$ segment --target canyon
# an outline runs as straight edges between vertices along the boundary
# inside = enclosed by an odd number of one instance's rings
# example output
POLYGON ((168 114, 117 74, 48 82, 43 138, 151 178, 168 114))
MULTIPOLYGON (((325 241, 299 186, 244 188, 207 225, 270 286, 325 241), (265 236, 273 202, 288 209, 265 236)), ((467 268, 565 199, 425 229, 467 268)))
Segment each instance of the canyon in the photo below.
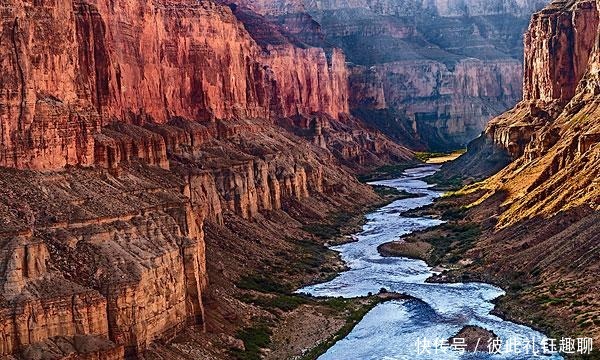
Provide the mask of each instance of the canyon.
POLYGON ((522 98, 523 60, 523 36, 531 14, 547 4, 543 1, 441 1, 429 2, 412 0, 400 1, 301 1, 233 1, 264 15, 267 20, 284 28, 291 36, 308 45, 343 49, 350 65, 350 107, 353 113, 402 143, 421 149, 447 151, 463 147, 482 132, 489 120, 512 107, 522 98))
POLYGON ((532 291, 511 300, 539 317, 547 309, 535 306, 535 293, 567 299, 544 315, 564 320, 558 330, 584 329, 597 338, 598 213, 600 209, 597 104, 600 53, 597 4, 593 0, 558 1, 535 13, 525 36, 523 64, 521 34, 540 1, 502 1, 492 6, 488 1, 378 1, 48 0, 5 0, 0 7, 0 167, 0 355, 9 359, 229 359, 234 351, 247 351, 239 331, 266 320, 283 322, 277 313, 255 299, 272 300, 282 285, 258 278, 277 290, 256 297, 256 274, 285 277, 285 285, 296 288, 328 278, 344 268, 334 254, 326 252, 323 223, 348 224, 350 216, 386 200, 371 187, 358 181, 356 175, 400 164, 415 164, 414 150, 445 150, 460 147, 479 134, 488 120, 521 100, 513 109, 493 119, 460 159, 442 168, 440 176, 467 178, 470 183, 490 177, 463 190, 473 201, 466 219, 490 225, 484 238, 464 255, 474 260, 465 272, 495 283, 514 276, 532 291))
POLYGON ((0 84, 0 184, 0 284, 2 288, 0 318, 0 356, 18 359, 115 359, 159 356, 170 352, 169 341, 188 331, 209 338, 196 345, 198 351, 226 350, 234 330, 251 322, 250 318, 219 318, 229 302, 244 303, 220 291, 230 291, 242 275, 256 270, 246 260, 295 247, 273 228, 286 228, 297 237, 304 236, 302 221, 321 219, 341 208, 364 207, 380 199, 368 186, 360 184, 352 173, 413 158, 412 152, 349 115, 346 57, 341 50, 299 46, 288 40, 275 43, 272 34, 265 38, 249 31, 229 7, 212 1, 74 0, 11 1, 2 4, 0 53, 3 75, 0 84), (254 247, 259 238, 269 238, 274 249, 254 247), (220 269, 224 257, 229 266, 220 269))
POLYGON ((597 320, 600 306, 597 277, 599 273, 598 218, 600 207, 600 129, 598 119, 598 51, 599 16, 596 1, 575 1, 571 2, 554 2, 534 15, 525 38, 525 92, 523 100, 513 109, 492 120, 481 137, 470 144, 468 152, 452 164, 444 166, 439 176, 467 178, 471 182, 488 178, 463 190, 466 204, 472 204, 467 216, 470 221, 488 221, 485 234, 464 257, 471 265, 462 270, 470 277, 495 281, 512 290, 500 304, 504 313, 521 321, 536 321, 547 330, 557 334, 580 333, 598 340, 600 332, 597 320))

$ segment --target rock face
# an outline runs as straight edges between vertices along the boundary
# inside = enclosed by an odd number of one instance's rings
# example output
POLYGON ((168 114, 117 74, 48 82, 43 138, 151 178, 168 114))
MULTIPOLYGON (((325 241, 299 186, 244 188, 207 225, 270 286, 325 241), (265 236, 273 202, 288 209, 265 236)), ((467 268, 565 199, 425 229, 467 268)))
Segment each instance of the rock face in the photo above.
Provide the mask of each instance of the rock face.
POLYGON ((530 14, 544 5, 542 1, 504 1, 496 2, 465 0, 425 2, 416 0, 400 1, 300 1, 247 1, 239 0, 234 2, 266 15, 271 22, 282 26, 288 34, 309 45, 342 47, 351 65, 350 88, 350 106, 353 112, 402 142, 416 147, 444 150, 463 146, 480 134, 488 120, 513 106, 522 98, 523 50, 522 34, 525 30, 530 14))
POLYGON ((315 112, 322 112, 338 118, 339 113, 349 113, 348 95, 348 78, 344 53, 334 48, 329 60, 322 48, 301 49, 296 47, 286 46, 284 47, 270 49, 269 63, 276 82, 275 91, 279 98, 276 104, 282 108, 278 113, 286 117, 298 114, 309 114, 315 112))
POLYGON ((269 0, 252 1, 248 0, 237 0, 242 4, 260 12, 272 14, 278 14, 311 10, 335 10, 352 8, 361 9, 367 9, 383 15, 401 15, 408 16, 417 14, 419 10, 433 11, 441 16, 452 17, 469 15, 471 16, 494 15, 520 11, 533 12, 539 7, 540 1, 523 1, 503 0, 494 3, 483 0, 439 0, 433 1, 411 0, 394 1, 388 0, 329 0, 325 1, 303 0, 283 0, 279 1, 269 0))
POLYGON ((600 257, 598 243, 600 200, 600 124, 598 120, 599 69, 598 25, 600 21, 596 1, 574 1, 570 2, 554 2, 533 17, 526 39, 525 99, 513 109, 490 122, 485 133, 458 162, 445 169, 448 174, 483 159, 482 155, 499 152, 509 155, 505 167, 476 187, 483 193, 473 213, 494 214, 493 227, 468 255, 480 263, 473 271, 493 276, 497 279, 515 278, 537 294, 551 293, 564 301, 551 307, 539 306, 539 301, 518 291, 518 299, 513 299, 533 317, 539 315, 560 320, 551 324, 554 330, 566 332, 585 332, 596 341, 600 336, 600 329, 594 321, 600 301, 597 290, 588 294, 588 288, 597 289, 598 262, 590 260, 600 257), (586 303, 585 307, 570 308, 571 303, 586 303), (553 289, 560 284, 565 284, 557 294, 553 289))
MULTIPOLYGON (((505 176, 514 170, 515 166, 535 166, 538 174, 527 181, 519 181, 520 186, 526 186, 531 199, 515 205, 520 208, 519 212, 530 213, 540 210, 550 213, 585 203, 593 207, 598 207, 597 189, 592 179, 598 176, 597 169, 591 171, 598 156, 598 123, 594 120, 597 79, 596 75, 598 47, 596 41, 598 34, 599 15, 595 2, 579 1, 572 4, 555 3, 533 17, 527 38, 528 48, 531 52, 526 54, 526 61, 535 65, 535 58, 554 60, 543 66, 532 65, 525 81, 527 93, 523 102, 510 112, 491 122, 487 135, 493 137, 497 146, 507 149, 516 161, 506 171, 505 176), (570 182, 579 182, 568 190, 563 187, 570 182), (590 174, 583 169, 591 169, 590 174), (539 49, 545 49, 546 55, 539 49)), ((518 220, 519 216, 510 222, 518 220)))
POLYGON ((595 2, 581 1, 567 6, 555 3, 534 15, 525 39, 526 49, 525 57, 526 69, 524 81, 524 100, 513 109, 490 122, 485 134, 498 146, 506 151, 515 159, 527 153, 530 158, 537 157, 554 145, 560 138, 559 129, 550 125, 566 110, 573 116, 585 102, 580 100, 569 103, 575 97, 579 85, 579 93, 589 92, 593 94, 593 90, 584 88, 589 84, 593 84, 591 71, 594 65, 590 61, 594 49, 599 20, 595 2), (533 146, 532 141, 538 143, 533 146))
MULTIPOLYGON (((496 172, 513 160, 525 155, 531 160, 545 153, 561 139, 559 127, 553 125, 558 117, 574 117, 586 103, 581 100, 575 101, 585 93, 594 94, 596 85, 594 78, 595 61, 589 61, 594 58, 595 41, 599 23, 596 2, 578 1, 571 4, 552 3, 543 10, 533 15, 528 31, 525 35, 525 50, 524 99, 512 109, 492 120, 487 127, 484 135, 461 160, 446 167, 448 175, 461 173, 466 176, 470 173, 461 171, 467 163, 472 164, 491 154, 497 154, 494 159, 499 160, 501 165, 486 169, 481 168, 477 177, 485 177, 496 172)), ((584 148, 589 148, 588 142, 583 140, 584 148)), ((593 139, 594 130, 590 130, 593 139)))
POLYGON ((131 168, 125 177, 117 178, 91 170, 79 170, 47 176, 40 173, 4 171, 2 175, 3 188, 2 200, 3 245, 2 259, 2 311, 1 350, 3 355, 21 352, 26 359, 35 352, 46 353, 60 341, 73 343, 73 353, 116 352, 116 358, 135 353, 153 341, 184 325, 202 321, 203 313, 201 294, 206 284, 202 222, 192 212, 192 205, 178 190, 183 185, 177 178, 164 172, 131 168), (88 336, 87 346, 77 346, 88 336))
POLYGON ((369 68, 362 66, 353 68, 350 82, 352 87, 351 102, 356 108, 377 110, 396 109, 406 121, 409 128, 415 132, 421 142, 433 149, 440 149, 458 147, 477 137, 490 118, 509 107, 521 96, 521 88, 522 66, 517 60, 485 61, 472 59, 459 61, 452 69, 440 62, 427 60, 402 61, 373 66, 369 68))
MULTIPOLYGON (((114 141, 106 150, 108 162, 98 164, 107 170, 79 168, 50 173, 6 169, 2 171, 0 212, 2 251, 0 255, 2 306, 0 314, 0 349, 3 355, 16 354, 27 360, 36 354, 49 354, 61 351, 61 356, 99 356, 107 359, 139 354, 157 339, 169 339, 187 325, 203 323, 205 318, 202 296, 208 283, 203 227, 205 221, 221 227, 225 215, 251 220, 265 213, 281 209, 291 202, 301 203, 310 198, 343 196, 345 188, 356 180, 332 160, 334 153, 263 120, 221 122, 208 126, 186 120, 176 119, 164 125, 140 126, 116 123, 102 130, 102 136, 114 141)), ((377 154, 395 152, 381 139, 364 139, 359 127, 336 141, 340 131, 331 128, 346 126, 351 120, 339 121, 320 119, 322 136, 342 160, 360 164, 368 153, 370 163, 377 154)), ((408 156, 400 151, 396 156, 408 156)))
POLYGON ((115 359, 139 356, 158 340, 168 341, 186 326, 207 324, 203 298, 208 284, 204 223, 229 233, 224 218, 236 218, 249 224, 269 212, 279 212, 317 197, 335 204, 335 197, 375 197, 368 188, 358 183, 349 171, 411 158, 411 152, 368 128, 349 115, 348 78, 345 56, 340 50, 309 47, 290 40, 282 34, 259 30, 266 24, 259 15, 238 13, 235 9, 209 0, 193 1, 100 0, 16 1, 8 1, 1 14, 0 57, 3 73, 0 83, 0 316, 0 355, 26 359, 54 358, 115 359))
POLYGON ((202 120, 288 116, 321 112, 337 118, 339 114, 348 112, 347 78, 343 53, 335 50, 328 59, 322 49, 298 49, 287 43, 264 52, 227 7, 208 1, 153 2, 140 0, 108 1, 82 1, 62 0, 57 2, 14 2, 2 16, 0 60, 6 72, 1 84, 2 92, 0 165, 19 168, 54 169, 69 165, 92 165, 95 161, 95 135, 100 133, 100 128, 116 120, 140 125, 147 122, 164 123, 174 117, 202 120))
POLYGON ((575 95, 576 88, 587 68, 589 56, 596 38, 596 31, 598 24, 598 12, 595 1, 574 2, 570 10, 566 12, 559 4, 555 4, 534 15, 525 38, 525 69, 524 100, 540 100, 548 102, 554 101, 567 102, 575 95), (558 52, 562 56, 556 56, 558 52))

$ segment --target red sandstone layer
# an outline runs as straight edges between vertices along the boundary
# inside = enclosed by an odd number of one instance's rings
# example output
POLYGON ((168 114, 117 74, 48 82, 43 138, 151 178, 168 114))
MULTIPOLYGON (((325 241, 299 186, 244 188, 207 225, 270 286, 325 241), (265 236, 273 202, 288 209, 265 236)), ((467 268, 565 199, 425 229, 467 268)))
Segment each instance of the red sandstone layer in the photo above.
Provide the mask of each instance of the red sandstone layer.
MULTIPOLYGON (((95 161, 94 144, 101 127, 114 121, 141 124, 149 122, 163 123, 178 117, 196 121, 238 118, 268 118, 322 112, 335 118, 348 111, 347 78, 343 53, 336 50, 328 60, 323 50, 316 48, 301 49, 287 44, 265 50, 259 47, 228 7, 216 4, 209 0, 172 2, 166 1, 125 0, 116 2, 59 0, 55 1, 12 1, 2 15, 0 59, 4 72, 0 98, 0 124, 1 130, 0 165, 19 168, 55 169, 70 165, 92 165, 95 161)), ((130 156, 125 152, 116 156, 130 156)))

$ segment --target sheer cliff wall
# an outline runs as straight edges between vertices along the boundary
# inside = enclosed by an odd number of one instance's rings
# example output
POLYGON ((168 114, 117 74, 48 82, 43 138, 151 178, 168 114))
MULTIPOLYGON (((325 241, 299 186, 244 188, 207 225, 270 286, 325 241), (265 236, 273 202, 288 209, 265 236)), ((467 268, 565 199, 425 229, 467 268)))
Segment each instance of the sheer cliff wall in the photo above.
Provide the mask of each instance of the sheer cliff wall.
POLYGON ((244 118, 273 118, 320 112, 335 118, 348 111, 348 90, 344 54, 337 52, 327 59, 323 50, 317 48, 301 49, 288 44, 266 50, 259 47, 228 7, 209 1, 147 1, 143 0, 89 1, 58 0, 54 1, 14 1, 3 8, 0 59, 4 73, 0 87, 0 123, 2 140, 0 144, 0 165, 19 168, 42 169, 55 169, 70 165, 90 165, 94 163, 95 136, 106 125, 115 121, 134 124, 165 123, 176 116, 195 121, 244 118))
POLYGON ((417 0, 395 1, 384 0, 328 1, 293 0, 288 1, 268 0, 256 1, 226 0, 242 7, 247 7, 266 16, 271 22, 282 26, 290 36, 306 44, 324 47, 331 46, 343 49, 350 64, 350 107, 353 112, 402 143, 421 149, 446 150, 464 146, 481 133, 490 119, 509 109, 523 98, 523 34, 526 30, 530 15, 546 5, 546 1, 484 1, 472 0, 426 1, 417 0))

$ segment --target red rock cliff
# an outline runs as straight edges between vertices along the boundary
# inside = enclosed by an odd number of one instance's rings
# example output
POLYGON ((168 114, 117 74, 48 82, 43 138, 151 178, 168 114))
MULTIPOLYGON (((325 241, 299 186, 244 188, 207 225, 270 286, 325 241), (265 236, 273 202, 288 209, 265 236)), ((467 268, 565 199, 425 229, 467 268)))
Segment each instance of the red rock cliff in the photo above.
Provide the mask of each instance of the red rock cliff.
POLYGON ((297 46, 289 42, 264 47, 257 36, 248 32, 230 8, 207 1, 10 1, 1 16, 0 59, 6 74, 0 82, 0 213, 0 356, 86 358, 118 359, 142 354, 155 340, 168 340, 187 325, 205 325, 203 298, 208 281, 203 227, 205 220, 216 226, 225 226, 224 219, 234 217, 253 222, 269 211, 285 209, 286 205, 337 196, 357 197, 345 191, 352 183, 360 193, 369 189, 358 184, 345 168, 364 164, 383 165, 383 158, 397 160, 410 158, 410 152, 348 117, 347 75, 344 55, 339 51, 297 46), (95 165, 86 168, 66 165, 95 165))
POLYGON ((280 98, 281 112, 284 116, 290 116, 300 113, 323 112, 337 117, 339 113, 349 113, 348 98, 349 94, 348 85, 348 77, 344 54, 335 48, 331 57, 331 65, 329 67, 325 52, 319 48, 300 49, 290 46, 280 48, 272 48, 270 52, 269 61, 274 76, 277 80, 276 93, 281 94, 280 98))
MULTIPOLYGON (((599 85, 598 70, 600 57, 598 43, 600 17, 596 2, 584 0, 566 3, 554 2, 545 9, 533 16, 526 39, 524 100, 513 109, 491 121, 479 142, 486 142, 491 147, 508 153, 513 162, 487 182, 490 189, 505 189, 509 195, 509 206, 501 219, 501 225, 513 224, 525 218, 542 214, 546 215, 581 205, 589 206, 596 209, 600 206, 597 185, 600 136, 597 118, 598 111, 597 100, 599 85)), ((481 146, 477 146, 465 156, 465 162, 473 157, 477 158, 481 146)), ((465 166, 459 161, 455 166, 465 166)))
POLYGON ((548 132, 542 137, 536 132, 551 124, 560 116, 566 106, 570 109, 574 104, 568 105, 578 92, 583 93, 578 87, 585 87, 587 83, 593 88, 596 81, 580 81, 585 77, 590 80, 592 75, 584 76, 593 70, 593 66, 590 62, 596 44, 599 16, 595 1, 579 1, 571 3, 554 2, 545 9, 533 15, 528 31, 525 36, 525 64, 523 100, 516 107, 492 120, 489 124, 485 132, 490 143, 508 153, 514 160, 528 151, 529 157, 535 157, 555 144, 559 137, 556 132, 548 132), (541 143, 535 146, 529 146, 533 139, 538 139, 541 143))
POLYGON ((54 1, 12 1, 2 14, 0 61, 5 72, 0 87, 0 120, 2 141, 0 145, 0 165, 20 168, 53 169, 76 164, 89 165, 94 163, 94 135, 103 126, 114 120, 141 124, 149 121, 163 123, 174 117, 203 120, 255 117, 265 118, 322 112, 335 117, 348 110, 344 56, 336 51, 329 62, 322 49, 298 49, 290 45, 268 51, 259 47, 228 7, 206 0, 199 1, 93 0, 58 0, 54 1))
POLYGON ((569 101, 575 94, 576 88, 587 68, 589 58, 596 36, 596 31, 598 24, 598 12, 595 1, 576 2, 567 9, 557 5, 552 5, 534 15, 530 24, 529 29, 525 36, 525 59, 524 100, 535 100, 550 101, 557 100, 563 102, 569 101))

